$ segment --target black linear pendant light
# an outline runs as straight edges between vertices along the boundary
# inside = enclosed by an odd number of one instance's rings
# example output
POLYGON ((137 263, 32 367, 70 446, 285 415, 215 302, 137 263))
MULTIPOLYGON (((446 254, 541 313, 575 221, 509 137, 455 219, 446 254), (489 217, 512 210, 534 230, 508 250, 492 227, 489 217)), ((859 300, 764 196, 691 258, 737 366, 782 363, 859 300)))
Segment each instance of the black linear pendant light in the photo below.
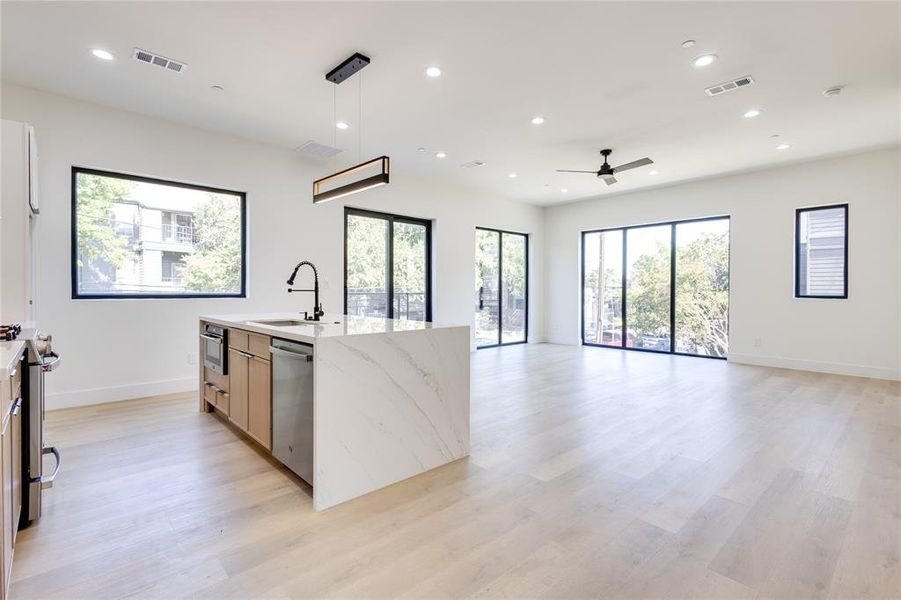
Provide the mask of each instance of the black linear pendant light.
MULTIPOLYGON (((360 192, 389 183, 390 158, 384 155, 317 179, 313 184, 313 203, 318 204, 360 192), (324 191, 323 186, 330 186, 342 181, 347 182, 324 191), (357 178, 365 174, 364 178, 357 178)), ((370 63, 370 59, 359 53, 355 53, 326 74, 326 79, 335 85, 335 95, 337 86, 352 76, 357 75, 359 86, 359 111, 357 127, 358 135, 358 160, 360 160, 362 120, 362 86, 361 75, 357 74, 370 63)), ((337 123, 337 109, 334 118, 337 123)))

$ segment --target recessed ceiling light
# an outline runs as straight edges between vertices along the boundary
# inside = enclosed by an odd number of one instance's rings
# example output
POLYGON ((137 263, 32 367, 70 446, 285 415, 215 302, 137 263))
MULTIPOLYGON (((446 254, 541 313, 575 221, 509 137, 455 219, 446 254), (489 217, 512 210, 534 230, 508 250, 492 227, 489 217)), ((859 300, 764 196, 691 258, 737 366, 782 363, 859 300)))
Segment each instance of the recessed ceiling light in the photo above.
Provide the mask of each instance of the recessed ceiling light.
POLYGON ((788 144, 783 143, 776 146, 776 149, 781 151, 782 150, 786 150, 790 148, 791 146, 788 144))
POLYGON ((658 171, 657 170, 653 170, 648 173, 650 176, 654 176, 658 175, 658 171))
POLYGON ((340 121, 335 124, 338 129, 345 130, 349 128, 349 126, 346 122, 340 121))
POLYGON ((696 45, 696 41, 692 39, 688 39, 681 43, 682 48, 690 48, 696 45))
POLYGON ((517 177, 517 173, 513 172, 508 174, 508 178, 510 178, 512 179, 517 177))
POLYGON ((696 67, 702 67, 707 66, 715 62, 718 58, 716 54, 705 54, 707 55, 702 55, 693 60, 696 67))
POLYGON ((426 150, 426 148, 424 147, 418 147, 417 150, 419 152, 425 152, 426 150))
POLYGON ((567 193, 568 191, 568 189, 566 188, 561 188, 561 193, 567 193))
POLYGON ((544 124, 545 120, 542 116, 536 116, 531 119, 531 124, 536 125, 544 124))
POLYGON ((108 61, 113 60, 114 56, 109 52, 105 50, 99 49, 93 49, 92 54, 97 58, 108 61))
POLYGON ((436 78, 440 76, 442 72, 440 68, 436 66, 431 66, 426 69, 425 73, 429 77, 436 78))
POLYGON ((772 138, 776 138, 780 137, 780 134, 773 134, 768 137, 772 138))
POLYGON ((746 118, 753 118, 760 115, 761 114, 761 110, 757 109, 752 109, 745 112, 743 116, 746 118))
POLYGON ((441 158, 446 158, 447 154, 445 152, 441 151, 435 153, 435 157, 440 159, 441 158))

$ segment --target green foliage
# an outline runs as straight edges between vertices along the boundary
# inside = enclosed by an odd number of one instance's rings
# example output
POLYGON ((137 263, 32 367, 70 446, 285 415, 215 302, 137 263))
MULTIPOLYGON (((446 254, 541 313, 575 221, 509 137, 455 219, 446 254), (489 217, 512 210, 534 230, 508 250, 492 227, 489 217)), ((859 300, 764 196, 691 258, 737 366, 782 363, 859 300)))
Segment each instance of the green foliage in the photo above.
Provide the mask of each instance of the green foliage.
POLYGON ((726 233, 711 234, 707 233, 680 249, 677 254, 676 309, 677 331, 677 344, 690 352, 700 352, 715 356, 725 356, 728 349, 728 320, 729 264, 728 241, 726 233))
POLYGON ((347 266, 346 279, 348 290, 386 290, 386 276, 385 259, 387 251, 387 221, 351 215, 347 218, 347 266))
MULTIPOLYGON (((728 312, 729 262, 727 233, 704 233, 691 242, 677 249, 676 308, 676 343, 679 351, 724 357, 728 348, 728 312)), ((663 333, 669 331, 670 301, 670 250, 668 245, 660 243, 655 253, 642 256, 634 263, 628 282, 627 302, 628 327, 636 336, 663 333)))
POLYGON ((117 269, 130 254, 128 235, 117 234, 113 217, 112 204, 128 198, 132 185, 129 181, 89 174, 78 173, 76 183, 77 215, 76 224, 78 247, 77 266, 95 271, 94 277, 101 279, 105 278, 96 268, 97 264, 108 263, 117 269))
POLYGON ((193 216, 193 223, 195 240, 194 251, 182 260, 182 274, 186 290, 206 293, 219 292, 236 292, 241 290, 241 222, 238 198, 217 194, 210 194, 208 201, 199 205, 193 216))
POLYGON ((638 336, 664 334, 669 330, 670 300, 670 250, 668 245, 658 241, 655 253, 642 255, 633 264, 627 279, 627 305, 626 310, 629 331, 638 336))
POLYGON ((417 294, 424 293, 426 281, 425 258, 425 227, 409 223, 395 222, 394 227, 394 274, 395 294, 407 292, 417 294))

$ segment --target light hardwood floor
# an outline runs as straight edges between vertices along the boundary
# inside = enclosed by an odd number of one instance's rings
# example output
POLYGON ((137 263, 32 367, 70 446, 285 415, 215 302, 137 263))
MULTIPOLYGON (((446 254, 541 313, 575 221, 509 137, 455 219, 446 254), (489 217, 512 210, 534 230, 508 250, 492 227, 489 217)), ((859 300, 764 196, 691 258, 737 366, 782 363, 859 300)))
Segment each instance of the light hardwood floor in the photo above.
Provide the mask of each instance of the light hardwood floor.
POLYGON ((424 597, 661 598, 888 598, 901 596, 901 383, 733 365, 711 360, 550 345, 534 345, 482 350, 473 355, 472 456, 322 513, 313 513, 309 488, 273 465, 212 416, 197 413, 194 394, 48 413, 47 438, 61 446, 65 464, 55 487, 47 493, 44 519, 19 535, 13 572, 12 598, 252 598, 321 597, 364 598, 424 597))

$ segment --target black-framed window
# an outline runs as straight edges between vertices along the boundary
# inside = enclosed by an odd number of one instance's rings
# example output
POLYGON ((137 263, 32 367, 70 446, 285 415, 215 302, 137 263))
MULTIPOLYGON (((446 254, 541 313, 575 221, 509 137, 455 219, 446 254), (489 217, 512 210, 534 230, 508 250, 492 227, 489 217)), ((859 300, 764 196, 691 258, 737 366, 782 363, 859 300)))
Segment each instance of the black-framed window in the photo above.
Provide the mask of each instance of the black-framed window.
POLYGON ((581 235, 582 343, 589 345, 717 358, 725 358, 728 347, 729 268, 729 216, 724 216, 587 231, 581 235))
POLYGON ((246 193, 216 188, 73 166, 71 186, 71 282, 73 299, 231 297, 246 298, 246 193))
POLYGON ((527 234, 477 227, 475 245, 476 269, 475 292, 475 332, 476 344, 480 348, 526 343, 528 336, 529 281, 529 239, 527 234))
POLYGON ((795 219, 795 267, 794 290, 796 298, 846 299, 848 295, 848 203, 797 209, 795 219))
POLYGON ((344 290, 344 314, 411 320, 432 321, 431 282, 431 222, 427 220, 345 207, 344 290))

